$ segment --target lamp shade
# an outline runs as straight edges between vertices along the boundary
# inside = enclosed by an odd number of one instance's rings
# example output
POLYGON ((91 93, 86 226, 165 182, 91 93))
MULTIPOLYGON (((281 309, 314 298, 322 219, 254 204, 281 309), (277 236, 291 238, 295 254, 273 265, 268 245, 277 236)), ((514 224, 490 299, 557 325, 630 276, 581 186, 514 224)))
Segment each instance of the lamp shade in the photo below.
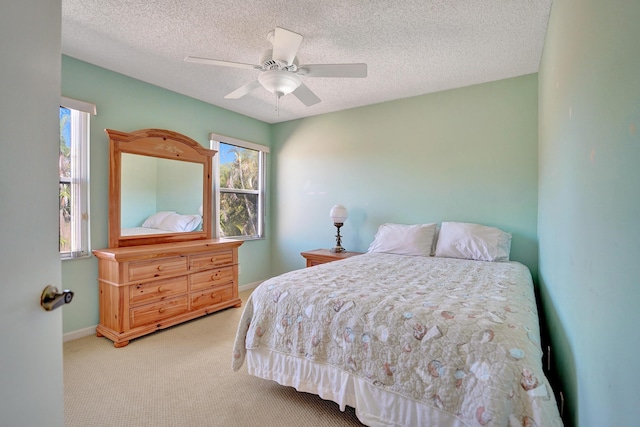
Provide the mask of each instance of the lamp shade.
POLYGON ((276 94, 279 97, 291 93, 301 85, 301 81, 298 76, 289 71, 281 70, 269 70, 261 73, 258 77, 259 82, 263 85, 263 87, 272 93, 276 94))
POLYGON ((340 223, 340 224, 345 222, 348 216, 348 212, 344 205, 335 205, 331 208, 330 213, 330 217, 333 223, 340 223))

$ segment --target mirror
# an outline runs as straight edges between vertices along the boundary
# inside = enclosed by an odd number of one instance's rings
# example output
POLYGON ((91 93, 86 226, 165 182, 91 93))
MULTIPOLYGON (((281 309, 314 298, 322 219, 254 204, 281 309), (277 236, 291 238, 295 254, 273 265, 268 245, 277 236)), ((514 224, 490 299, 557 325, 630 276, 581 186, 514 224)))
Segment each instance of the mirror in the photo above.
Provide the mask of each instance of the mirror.
MULTIPOLYGON (((126 236, 145 234, 153 234, 154 227, 143 227, 144 222, 158 212, 173 212, 179 214, 201 215, 203 165, 194 163, 158 158, 127 153, 123 153, 121 168, 121 235, 126 236)), ((187 232, 201 230, 201 222, 192 230, 187 227, 176 228, 175 232, 187 232)), ((171 231, 171 227, 167 227, 157 229, 161 231, 171 231)))
POLYGON ((206 149, 186 136, 166 130, 148 129, 127 133, 106 129, 110 139, 109 246, 116 247, 176 242, 211 238, 211 181, 212 159, 216 151, 206 149))

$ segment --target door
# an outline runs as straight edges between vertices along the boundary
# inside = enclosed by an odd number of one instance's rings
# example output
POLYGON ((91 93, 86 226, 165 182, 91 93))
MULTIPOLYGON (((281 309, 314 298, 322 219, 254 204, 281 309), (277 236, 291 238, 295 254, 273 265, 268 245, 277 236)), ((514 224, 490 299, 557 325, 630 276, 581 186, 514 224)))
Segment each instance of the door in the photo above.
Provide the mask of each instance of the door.
POLYGON ((58 248, 57 212, 58 208, 58 154, 61 42, 61 0, 24 0, 5 2, 0 8, 0 167, 0 426, 62 426, 64 422, 62 367, 62 309, 48 312, 40 308, 40 296, 45 286, 50 283, 60 288, 61 270, 58 248))

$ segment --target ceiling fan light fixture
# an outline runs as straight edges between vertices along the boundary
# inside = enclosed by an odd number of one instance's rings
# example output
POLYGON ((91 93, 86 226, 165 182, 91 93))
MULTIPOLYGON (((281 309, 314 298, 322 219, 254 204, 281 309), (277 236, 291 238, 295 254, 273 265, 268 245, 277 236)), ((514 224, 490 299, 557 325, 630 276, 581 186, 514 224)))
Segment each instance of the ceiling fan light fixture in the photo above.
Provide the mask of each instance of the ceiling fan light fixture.
POLYGON ((257 79, 265 89, 279 97, 286 95, 294 91, 300 86, 301 82, 300 78, 297 75, 285 70, 271 70, 262 72, 257 79))

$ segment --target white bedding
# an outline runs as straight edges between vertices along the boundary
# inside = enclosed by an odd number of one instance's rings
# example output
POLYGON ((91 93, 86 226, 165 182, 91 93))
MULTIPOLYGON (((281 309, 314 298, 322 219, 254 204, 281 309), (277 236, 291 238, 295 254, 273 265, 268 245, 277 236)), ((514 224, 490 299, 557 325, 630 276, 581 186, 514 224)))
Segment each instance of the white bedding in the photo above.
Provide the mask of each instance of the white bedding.
POLYGON ((149 235, 154 234, 158 234, 175 233, 175 231, 171 231, 154 228, 142 227, 134 227, 130 228, 121 228, 121 236, 149 235))
POLYGON ((530 272, 521 264, 512 261, 500 263, 441 258, 370 253, 340 261, 291 272, 264 282, 250 295, 238 328, 232 365, 237 371, 246 360, 248 373, 335 401, 342 409, 346 405, 355 407, 357 416, 364 424, 372 426, 562 426, 552 391, 542 369, 537 312, 530 272))

